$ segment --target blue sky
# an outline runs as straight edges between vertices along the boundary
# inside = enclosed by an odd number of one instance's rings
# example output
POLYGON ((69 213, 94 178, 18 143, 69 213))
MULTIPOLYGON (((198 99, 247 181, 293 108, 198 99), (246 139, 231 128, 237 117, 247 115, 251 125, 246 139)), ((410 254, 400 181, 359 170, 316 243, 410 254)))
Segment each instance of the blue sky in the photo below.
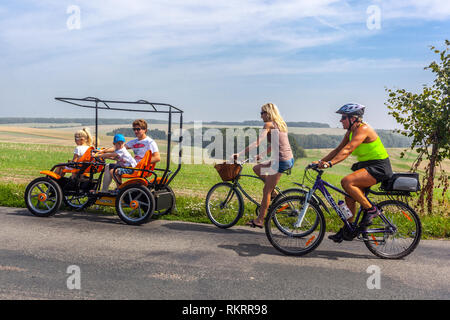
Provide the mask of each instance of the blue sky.
MULTIPOLYGON (((91 117, 87 111, 53 101, 54 96, 86 97, 91 96, 108 99, 143 99, 174 104, 185 110, 185 120, 213 120, 234 121, 258 119, 260 106, 268 101, 277 104, 285 120, 325 122, 334 127, 339 126, 339 117, 333 112, 346 102, 358 102, 367 105, 366 120, 376 128, 395 128, 397 123, 387 113, 385 87, 419 91, 422 85, 432 81, 432 74, 422 69, 437 58, 429 49, 430 44, 441 48, 450 36, 450 0, 341 1, 337 0, 240 1, 236 0, 156 0, 148 1, 90 0, 50 1, 46 0, 4 1, 0 2, 0 116, 91 117), (80 9, 80 29, 69 29, 66 22, 74 16, 66 10, 73 4, 80 9), (370 5, 379 9, 380 29, 369 29, 366 22, 372 18, 370 5)), ((124 115, 104 114, 110 118, 124 115)))

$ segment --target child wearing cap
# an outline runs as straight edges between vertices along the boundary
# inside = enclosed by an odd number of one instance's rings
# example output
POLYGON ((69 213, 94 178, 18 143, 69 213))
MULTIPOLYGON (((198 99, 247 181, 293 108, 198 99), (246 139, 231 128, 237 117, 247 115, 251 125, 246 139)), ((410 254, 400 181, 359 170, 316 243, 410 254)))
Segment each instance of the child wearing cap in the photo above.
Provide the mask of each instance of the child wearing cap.
POLYGON ((97 153, 96 156, 105 159, 112 159, 117 161, 116 164, 107 164, 105 168, 103 179, 103 183, 102 192, 107 192, 113 176, 115 181, 118 186, 122 183, 121 179, 121 175, 126 174, 130 174, 134 171, 123 167, 135 167, 137 164, 136 160, 131 155, 128 151, 125 146, 125 137, 121 134, 116 134, 113 139, 114 149, 112 153, 110 149, 105 149, 97 153), (115 176, 113 173, 117 167, 115 176))

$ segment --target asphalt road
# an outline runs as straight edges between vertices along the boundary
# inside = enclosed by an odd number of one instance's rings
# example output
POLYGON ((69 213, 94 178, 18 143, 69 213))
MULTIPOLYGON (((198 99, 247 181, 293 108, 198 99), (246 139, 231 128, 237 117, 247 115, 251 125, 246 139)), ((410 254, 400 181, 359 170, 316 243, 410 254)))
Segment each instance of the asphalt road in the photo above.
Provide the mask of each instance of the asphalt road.
POLYGON ((380 259, 371 254, 362 242, 355 241, 336 244, 325 238, 321 245, 313 252, 303 257, 288 257, 279 253, 270 245, 263 231, 244 227, 234 227, 228 230, 221 230, 212 225, 158 220, 153 220, 145 225, 136 227, 123 224, 117 216, 106 216, 89 213, 63 212, 49 218, 36 218, 25 209, 8 208, 0 207, 0 299, 162 299, 235 300, 274 299, 278 300, 347 299, 422 299, 433 300, 450 298, 450 241, 422 241, 414 252, 403 260, 394 261, 380 259), (367 271, 379 270, 379 283, 368 278, 374 275, 367 271), (367 282, 375 284, 375 288, 369 290, 367 282), (75 265, 77 270, 67 268, 75 265))

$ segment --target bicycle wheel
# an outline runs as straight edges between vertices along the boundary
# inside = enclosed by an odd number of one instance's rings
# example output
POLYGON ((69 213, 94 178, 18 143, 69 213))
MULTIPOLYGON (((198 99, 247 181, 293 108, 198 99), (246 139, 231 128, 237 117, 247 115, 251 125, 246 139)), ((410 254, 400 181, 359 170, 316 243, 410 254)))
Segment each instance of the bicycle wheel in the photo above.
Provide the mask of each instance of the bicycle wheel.
POLYGON ((309 192, 306 190, 304 190, 297 187, 293 188, 290 188, 283 190, 273 199, 272 204, 274 204, 281 200, 281 199, 286 198, 286 197, 295 195, 302 196, 306 195, 309 192))
POLYGON ((25 191, 25 202, 27 207, 32 214, 39 217, 48 217, 56 213, 59 209, 61 205, 62 201, 62 192, 60 187, 57 182, 47 177, 41 177, 30 182, 25 191))
POLYGON ((395 200, 389 200, 376 204, 385 217, 396 228, 393 228, 379 216, 374 219, 372 225, 369 226, 367 230, 362 233, 365 244, 372 253, 379 257, 389 259, 399 259, 404 257, 413 252, 419 243, 421 237, 422 229, 420 220, 416 212, 405 203, 395 200))
POLYGON ((89 198, 88 195, 84 194, 68 194, 64 195, 63 200, 64 204, 71 209, 78 211, 80 211, 87 208, 88 207, 93 204, 89 198))
MULTIPOLYGON (((306 190, 298 188, 288 188, 290 189, 282 190, 272 202, 270 206, 272 207, 273 206, 283 199, 294 195, 302 197, 305 197, 308 192, 306 190)), ((310 230, 305 230, 304 232, 298 233, 297 232, 295 236, 302 237, 306 236, 313 232, 317 226, 319 222, 318 216, 317 218, 316 216, 316 221, 312 224, 310 230)), ((282 224, 278 223, 278 215, 275 215, 273 219, 275 219, 273 221, 278 228, 283 232, 284 228, 283 228, 282 224)))
POLYGON ((153 214, 154 213, 155 201, 154 197, 146 187, 141 185, 129 185, 121 190, 117 196, 116 201, 116 210, 121 220, 130 225, 139 225, 148 221, 153 214))
POLYGON ((321 210, 317 204, 310 202, 306 211, 303 216, 299 221, 299 217, 305 205, 305 197, 301 196, 290 196, 276 203, 271 209, 265 220, 265 230, 267 237, 272 245, 278 250, 287 255, 291 255, 300 256, 308 253, 314 250, 321 242, 325 234, 326 226, 325 219, 321 210), (299 226, 295 226, 298 222, 301 222, 299 226))
POLYGON ((208 217, 215 226, 222 228, 228 228, 236 224, 242 216, 244 211, 244 202, 241 194, 231 183, 223 182, 215 185, 210 189, 206 197, 206 210, 208 217))

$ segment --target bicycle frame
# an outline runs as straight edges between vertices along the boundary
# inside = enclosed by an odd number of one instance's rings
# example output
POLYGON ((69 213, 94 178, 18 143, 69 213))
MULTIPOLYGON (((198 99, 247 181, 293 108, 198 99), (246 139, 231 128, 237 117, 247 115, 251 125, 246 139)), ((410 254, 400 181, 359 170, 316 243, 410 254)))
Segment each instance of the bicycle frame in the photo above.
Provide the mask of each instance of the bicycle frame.
MULTIPOLYGON (((238 188, 245 197, 258 207, 262 205, 255 200, 245 191, 241 185, 240 186, 239 179, 242 177, 247 177, 257 179, 263 182, 265 181, 260 177, 255 175, 251 175, 241 174, 243 168, 243 164, 247 163, 250 159, 248 159, 241 163, 241 170, 234 180, 233 181, 233 186, 238 188)), ((283 194, 282 193, 281 189, 277 186, 275 186, 275 190, 281 194, 283 194)), ((227 197, 225 203, 229 200, 227 195, 227 197)))
MULTIPOLYGON (((360 216, 362 211, 362 207, 360 207, 357 213, 354 223, 349 223, 345 216, 342 212, 337 204, 334 199, 329 192, 327 188, 328 187, 338 192, 346 197, 353 198, 342 190, 325 181, 321 177, 324 171, 320 170, 314 170, 319 173, 316 178, 315 182, 313 186, 306 195, 305 204, 301 211, 297 220, 293 227, 298 228, 302 223, 304 217, 308 208, 309 208, 309 203, 317 189, 324 195, 324 196, 327 201, 332 207, 336 212, 340 218, 351 232, 357 231, 358 227, 357 227, 360 216)), ((381 212, 380 218, 391 227, 391 230, 379 229, 369 229, 365 231, 368 233, 391 232, 396 230, 396 228, 381 212)), ((373 206, 373 202, 368 198, 367 199, 373 206)), ((369 189, 364 193, 367 195, 369 189)))

